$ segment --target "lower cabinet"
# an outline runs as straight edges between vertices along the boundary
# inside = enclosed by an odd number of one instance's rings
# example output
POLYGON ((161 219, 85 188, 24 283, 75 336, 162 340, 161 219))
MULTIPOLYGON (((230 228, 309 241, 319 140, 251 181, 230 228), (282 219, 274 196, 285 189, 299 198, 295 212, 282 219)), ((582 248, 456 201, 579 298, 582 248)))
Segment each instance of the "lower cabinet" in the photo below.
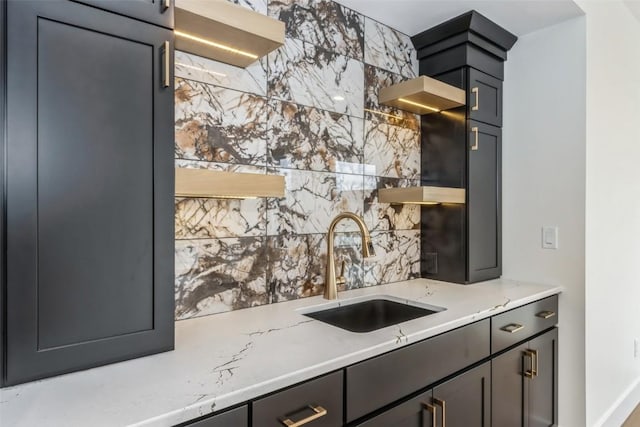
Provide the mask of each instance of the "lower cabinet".
POLYGON ((248 424, 248 408, 246 405, 241 407, 224 412, 220 414, 197 421, 188 423, 183 427, 246 427, 248 424))
POLYGON ((482 365, 466 372, 436 387, 392 408, 377 416, 358 425, 365 427, 386 427, 390 426, 413 427, 490 427, 491 373, 491 363, 487 362, 482 365))
POLYGON ((300 426, 307 424, 311 427, 340 427, 343 423, 343 378, 345 373, 341 370, 273 394, 253 402, 252 420, 251 427, 267 427, 300 426))
POLYGON ((254 400, 245 406, 185 425, 193 427, 342 427, 547 427, 557 425, 558 417, 557 397, 558 381, 558 296, 551 296, 430 338, 357 363, 342 369, 254 400))
POLYGON ((558 418, 557 398, 558 380, 558 330, 555 328, 532 340, 524 343, 492 359, 492 414, 494 427, 546 427, 556 425, 558 418))

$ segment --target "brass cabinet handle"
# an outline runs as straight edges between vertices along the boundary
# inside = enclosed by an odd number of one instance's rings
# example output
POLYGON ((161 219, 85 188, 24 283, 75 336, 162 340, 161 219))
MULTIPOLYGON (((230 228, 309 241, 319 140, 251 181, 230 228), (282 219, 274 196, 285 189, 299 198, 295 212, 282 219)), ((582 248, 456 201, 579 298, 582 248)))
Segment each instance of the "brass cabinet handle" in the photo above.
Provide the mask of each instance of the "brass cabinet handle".
POLYGON ((446 404, 445 400, 437 399, 438 398, 433 398, 433 403, 441 408, 442 412, 442 423, 441 427, 446 427, 446 404))
POLYGON ((310 416, 296 422, 292 421, 291 419, 287 418, 281 421, 284 426, 291 427, 300 427, 326 415, 327 415, 327 410, 320 406, 307 405, 315 413, 310 416))
POLYGON ((537 317, 544 319, 548 319, 553 317, 557 314, 553 311, 544 310, 546 311, 542 311, 536 314, 536 318, 537 317))
POLYGON ((170 45, 169 41, 164 41, 161 51, 162 59, 162 84, 164 88, 170 87, 170 45))
POLYGON ((422 403, 423 407, 423 409, 425 409, 431 413, 432 423, 431 427, 436 427, 436 410, 435 406, 430 404, 424 403, 422 403))
POLYGON ((503 331, 511 333, 515 333, 523 329, 524 329, 524 325, 519 324, 515 323, 511 323, 501 328, 499 328, 503 331))
POLYGON ((473 111, 478 111, 479 109, 479 88, 477 87, 473 87, 471 90, 471 91, 475 96, 475 105, 470 109, 473 111))
POLYGON ((478 150, 479 138, 479 131, 478 127, 472 127, 471 130, 473 134, 474 132, 474 143, 471 147, 471 150, 475 151, 478 150))
POLYGON ((162 13, 163 13, 171 7, 171 0, 162 0, 162 13))
POLYGON ((525 356, 530 358, 531 362, 531 368, 524 371, 524 377, 533 379, 538 376, 538 351, 536 350, 528 349, 523 352, 525 356))

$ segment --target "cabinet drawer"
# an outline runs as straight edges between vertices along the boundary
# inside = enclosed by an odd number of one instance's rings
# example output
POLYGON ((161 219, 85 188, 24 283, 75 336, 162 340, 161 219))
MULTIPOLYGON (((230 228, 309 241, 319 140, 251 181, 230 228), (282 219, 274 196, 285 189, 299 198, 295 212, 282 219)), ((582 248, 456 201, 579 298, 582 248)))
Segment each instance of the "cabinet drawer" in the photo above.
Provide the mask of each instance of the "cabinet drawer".
POLYGON ((343 418, 343 372, 339 371, 293 387, 254 402, 253 406, 252 427, 280 427, 289 425, 285 420, 289 419, 292 423, 307 419, 311 420, 304 424, 310 427, 328 427, 341 426, 343 418))
POLYGON ((248 409, 246 405, 220 414, 191 423, 187 423, 184 427, 248 427, 248 409))
POLYGON ((399 399, 472 364, 490 355, 489 335, 490 329, 489 318, 481 321, 354 365, 346 369, 346 381, 347 421, 350 422, 399 399))
POLYGON ((492 353, 498 352, 510 346, 527 339, 533 335, 551 327, 558 323, 558 296, 555 295, 544 299, 512 310, 495 316, 491 320, 491 347, 492 353))

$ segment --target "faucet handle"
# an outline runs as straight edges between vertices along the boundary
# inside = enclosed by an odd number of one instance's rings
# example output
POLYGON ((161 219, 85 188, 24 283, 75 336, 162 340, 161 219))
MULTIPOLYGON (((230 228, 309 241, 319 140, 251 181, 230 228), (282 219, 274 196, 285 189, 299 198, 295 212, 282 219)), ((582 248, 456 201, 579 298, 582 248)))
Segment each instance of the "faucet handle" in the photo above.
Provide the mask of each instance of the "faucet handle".
POLYGON ((344 285, 348 282, 347 281, 344 275, 345 273, 345 268, 346 262, 343 258, 341 265, 341 272, 339 276, 337 277, 336 278, 336 285, 341 286, 339 285, 344 285))

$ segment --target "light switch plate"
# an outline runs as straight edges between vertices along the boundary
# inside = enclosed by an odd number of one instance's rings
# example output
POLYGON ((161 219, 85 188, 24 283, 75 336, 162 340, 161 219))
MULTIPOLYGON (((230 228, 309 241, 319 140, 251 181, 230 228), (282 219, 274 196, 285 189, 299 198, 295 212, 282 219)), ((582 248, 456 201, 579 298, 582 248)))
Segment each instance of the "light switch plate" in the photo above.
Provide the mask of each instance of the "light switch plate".
POLYGON ((558 249, 558 226, 542 226, 542 248, 547 249, 558 249))

